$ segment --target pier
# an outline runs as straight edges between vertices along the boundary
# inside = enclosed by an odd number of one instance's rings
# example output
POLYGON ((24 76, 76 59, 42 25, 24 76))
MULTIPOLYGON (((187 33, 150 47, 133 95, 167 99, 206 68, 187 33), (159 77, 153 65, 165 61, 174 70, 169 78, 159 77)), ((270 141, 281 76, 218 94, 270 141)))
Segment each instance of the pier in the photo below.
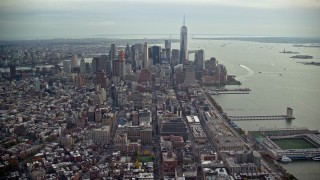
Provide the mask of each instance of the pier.
POLYGON ((231 119, 229 120, 236 121, 242 121, 259 120, 287 120, 296 119, 293 117, 289 117, 285 115, 268 115, 270 116, 264 115, 258 115, 256 116, 227 116, 231 119))
POLYGON ((235 89, 217 89, 209 90, 210 94, 212 95, 227 94, 249 94, 250 91, 252 91, 248 88, 239 88, 235 89))
POLYGON ((235 92, 218 92, 215 94, 213 95, 222 94, 249 94, 249 92, 245 91, 241 92, 237 92, 233 91, 235 92))
POLYGON ((293 115, 293 109, 291 107, 287 107, 287 111, 286 115, 250 115, 234 116, 232 115, 228 116, 229 119, 233 121, 243 121, 260 120, 291 120, 296 118, 293 115))

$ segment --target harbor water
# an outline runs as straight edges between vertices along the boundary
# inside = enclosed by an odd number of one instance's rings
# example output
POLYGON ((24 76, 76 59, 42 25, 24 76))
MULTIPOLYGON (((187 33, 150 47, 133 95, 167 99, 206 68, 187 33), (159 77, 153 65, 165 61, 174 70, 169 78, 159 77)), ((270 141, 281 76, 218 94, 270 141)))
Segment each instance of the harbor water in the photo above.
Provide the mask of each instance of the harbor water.
MULTIPOLYGON (((205 50, 206 59, 210 59, 210 57, 216 57, 218 61, 226 66, 229 74, 233 74, 237 76, 237 80, 241 80, 242 86, 227 86, 227 88, 251 88, 250 94, 215 95, 214 98, 228 115, 285 115, 287 106, 293 108, 293 116, 297 119, 289 121, 287 120, 257 121, 239 121, 235 122, 244 130, 257 130, 260 128, 281 128, 306 127, 312 130, 320 130, 320 113, 319 109, 320 105, 320 66, 306 65, 297 62, 320 62, 320 48, 310 47, 294 47, 293 44, 275 43, 266 43, 243 41, 219 40, 190 40, 190 49, 197 49, 201 48, 205 50), (295 60, 291 58, 292 54, 278 53, 285 49, 288 51, 296 51, 302 54, 310 55, 315 58, 311 60, 297 59, 295 60)), ((320 175, 320 162, 308 161, 294 161, 283 166, 299 179, 319 179, 320 175)), ((191 55, 189 59, 194 59, 191 55)))

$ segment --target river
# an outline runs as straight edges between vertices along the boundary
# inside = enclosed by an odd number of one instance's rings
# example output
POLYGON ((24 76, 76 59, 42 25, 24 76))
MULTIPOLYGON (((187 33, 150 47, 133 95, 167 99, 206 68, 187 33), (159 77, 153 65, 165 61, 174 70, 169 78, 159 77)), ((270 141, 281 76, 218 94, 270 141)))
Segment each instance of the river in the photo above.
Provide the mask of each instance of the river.
MULTIPOLYGON (((319 109, 320 105, 320 66, 305 65, 297 62, 310 61, 312 60, 294 60, 291 58, 292 54, 288 54, 278 53, 285 49, 288 51, 296 51, 302 54, 312 55, 314 57, 313 61, 319 62, 320 54, 320 48, 302 47, 293 47, 293 44, 275 43, 264 43, 244 41, 220 40, 190 40, 189 49, 197 49, 201 48, 205 50, 206 59, 210 59, 210 57, 216 57, 219 62, 227 67, 228 73, 236 75, 238 80, 243 84, 239 87, 245 88, 246 87, 252 90, 250 94, 240 95, 221 95, 213 96, 215 99, 228 115, 285 115, 287 107, 293 107, 293 114, 296 119, 291 121, 282 120, 276 121, 248 121, 236 122, 243 130, 257 130, 261 127, 272 128, 301 127, 306 127, 313 130, 320 130, 320 113, 319 109)), ((319 179, 320 175, 320 163, 309 161, 295 161, 289 164, 283 165, 287 170, 299 179, 319 179)), ((227 88, 237 88, 240 86, 227 86, 227 88)), ((190 56, 191 59, 195 58, 190 56)))

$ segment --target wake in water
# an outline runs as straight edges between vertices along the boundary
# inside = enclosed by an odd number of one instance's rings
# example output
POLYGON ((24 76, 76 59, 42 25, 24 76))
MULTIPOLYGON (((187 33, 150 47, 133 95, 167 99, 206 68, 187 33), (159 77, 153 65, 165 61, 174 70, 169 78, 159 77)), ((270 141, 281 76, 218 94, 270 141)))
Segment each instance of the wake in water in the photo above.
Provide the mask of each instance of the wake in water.
POLYGON ((242 80, 243 81, 247 79, 245 78, 252 76, 254 73, 255 72, 248 67, 244 65, 239 64, 241 65, 239 66, 247 70, 247 74, 237 77, 239 78, 237 79, 241 81, 242 80))

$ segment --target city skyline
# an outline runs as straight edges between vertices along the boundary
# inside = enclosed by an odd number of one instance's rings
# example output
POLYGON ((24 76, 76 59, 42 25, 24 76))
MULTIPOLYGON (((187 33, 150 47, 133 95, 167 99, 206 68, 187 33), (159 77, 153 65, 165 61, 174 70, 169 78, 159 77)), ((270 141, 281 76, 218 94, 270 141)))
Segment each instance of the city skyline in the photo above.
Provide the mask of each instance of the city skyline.
POLYGON ((185 13, 188 20, 189 34, 213 34, 259 36, 305 36, 312 37, 320 35, 319 29, 320 25, 318 21, 320 14, 320 3, 315 0, 298 0, 293 2, 286 0, 280 2, 273 0, 266 0, 255 2, 244 0, 239 1, 233 0, 222 1, 220 0, 209 1, 207 0, 195 1, 190 0, 184 1, 179 0, 171 2, 166 0, 162 1, 147 1, 143 0, 127 1, 129 0, 119 1, 110 0, 104 1, 99 0, 89 1, 85 0, 75 1, 66 1, 62 0, 52 1, 40 1, 36 0, 18 1, 13 2, 5 0, 0 4, 0 24, 1 40, 22 39, 74 38, 98 37, 115 34, 180 34, 177 30, 177 25, 181 23, 181 19, 185 13))

